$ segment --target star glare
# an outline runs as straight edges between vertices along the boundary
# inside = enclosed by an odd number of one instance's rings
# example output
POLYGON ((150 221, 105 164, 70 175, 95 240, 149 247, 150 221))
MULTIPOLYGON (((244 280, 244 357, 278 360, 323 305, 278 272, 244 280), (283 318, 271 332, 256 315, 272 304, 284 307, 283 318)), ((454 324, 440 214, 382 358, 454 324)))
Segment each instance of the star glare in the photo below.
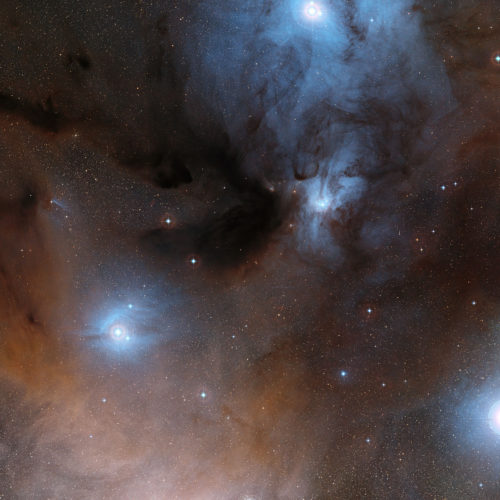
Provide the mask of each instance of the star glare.
POLYGON ((307 3, 304 9, 304 13, 307 18, 311 20, 315 20, 322 17, 323 14, 320 6, 316 3, 312 1, 308 3, 307 3))
POLYGON ((341 370, 340 373, 341 377, 343 377, 343 378, 347 376, 347 372, 345 370, 341 370))
POLYGON ((163 215, 160 222, 161 222, 161 225, 165 228, 171 228, 175 226, 175 222, 173 217, 169 214, 163 214, 163 215))
POLYGON ((119 341, 125 338, 128 340, 130 338, 124 334, 126 334, 125 329, 123 326, 119 325, 113 325, 110 330, 111 337, 115 340, 119 341))
POLYGON ((495 433, 500 435, 500 401, 497 401, 490 409, 488 415, 489 426, 495 433))

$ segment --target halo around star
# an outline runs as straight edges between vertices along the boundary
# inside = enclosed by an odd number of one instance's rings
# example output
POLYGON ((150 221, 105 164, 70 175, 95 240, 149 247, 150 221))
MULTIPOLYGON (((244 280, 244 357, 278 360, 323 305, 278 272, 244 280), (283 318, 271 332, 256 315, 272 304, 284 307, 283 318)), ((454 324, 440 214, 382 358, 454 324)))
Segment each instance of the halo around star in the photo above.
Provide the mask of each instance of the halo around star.
POLYGON ((307 19, 314 20, 321 18, 323 14, 320 6, 315 2, 311 1, 306 4, 304 10, 304 14, 307 19))
POLYGON ((114 324, 110 329, 110 334, 113 339, 119 341, 127 338, 126 329, 121 325, 114 324))
POLYGON ((490 409, 488 415, 488 420, 490 428, 495 432, 495 433, 500 435, 500 401, 497 401, 490 409))

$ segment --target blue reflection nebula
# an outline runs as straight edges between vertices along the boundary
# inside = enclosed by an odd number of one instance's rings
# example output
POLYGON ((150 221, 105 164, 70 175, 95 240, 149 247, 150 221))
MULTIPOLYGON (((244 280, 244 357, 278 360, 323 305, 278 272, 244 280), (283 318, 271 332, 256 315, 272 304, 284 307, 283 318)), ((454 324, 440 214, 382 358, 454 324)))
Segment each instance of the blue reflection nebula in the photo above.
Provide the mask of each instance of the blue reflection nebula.
POLYGON ((162 340, 168 340, 167 332, 162 330, 163 326, 167 331, 168 325, 164 322, 160 321, 161 317, 157 307, 153 302, 147 306, 143 300, 143 303, 137 302, 109 303, 92 312, 90 322, 81 336, 89 340, 91 347, 103 351, 108 355, 125 355, 130 358, 147 352, 153 345, 157 344, 162 340))
POLYGON ((489 411, 488 416, 488 420, 490 427, 496 434, 500 434, 500 401, 497 401, 496 403, 492 405, 489 411))

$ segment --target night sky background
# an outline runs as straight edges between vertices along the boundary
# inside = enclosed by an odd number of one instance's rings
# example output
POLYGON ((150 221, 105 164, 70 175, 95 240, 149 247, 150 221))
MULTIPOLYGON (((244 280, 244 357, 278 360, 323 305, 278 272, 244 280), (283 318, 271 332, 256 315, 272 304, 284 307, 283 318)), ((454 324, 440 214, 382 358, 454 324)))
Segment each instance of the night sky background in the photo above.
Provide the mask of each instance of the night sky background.
POLYGON ((163 500, 500 499, 500 311, 500 160, 500 3, 496 0, 322 0, 182 0, 2 0, 0 15, 0 498, 5 500, 92 499, 163 500))

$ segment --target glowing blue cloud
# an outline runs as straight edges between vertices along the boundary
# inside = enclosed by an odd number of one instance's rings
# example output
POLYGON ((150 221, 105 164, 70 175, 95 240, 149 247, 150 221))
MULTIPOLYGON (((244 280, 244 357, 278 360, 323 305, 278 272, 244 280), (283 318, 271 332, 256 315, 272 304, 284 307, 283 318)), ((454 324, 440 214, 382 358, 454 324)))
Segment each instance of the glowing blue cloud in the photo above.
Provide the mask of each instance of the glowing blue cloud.
POLYGON ((490 427, 496 434, 500 434, 500 401, 498 401, 492 405, 488 413, 488 420, 490 427))
POLYGON ((147 352, 149 348, 163 340, 168 340, 167 332, 162 332, 161 323, 157 308, 153 303, 146 305, 143 298, 142 302, 127 301, 103 304, 96 310, 92 312, 89 323, 82 334, 82 337, 87 339, 92 347, 102 351, 109 355, 115 355, 126 356, 130 359, 147 352))

